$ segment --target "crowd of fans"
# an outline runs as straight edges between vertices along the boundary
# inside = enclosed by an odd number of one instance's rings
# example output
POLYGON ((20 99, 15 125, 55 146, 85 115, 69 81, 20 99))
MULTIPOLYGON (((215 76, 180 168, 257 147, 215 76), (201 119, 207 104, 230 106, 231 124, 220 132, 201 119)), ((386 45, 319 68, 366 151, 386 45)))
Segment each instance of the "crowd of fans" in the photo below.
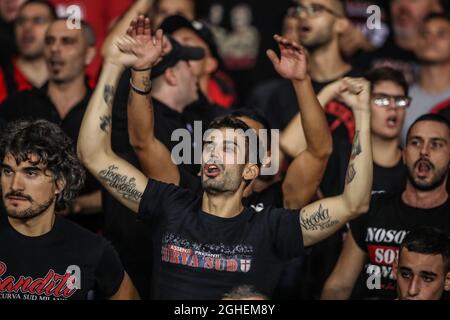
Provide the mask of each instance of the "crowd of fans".
POLYGON ((126 299, 398 299, 431 300, 447 299, 450 288, 450 207, 448 173, 450 166, 450 7, 446 0, 393 0, 389 1, 341 0, 285 0, 274 3, 249 0, 0 0, 0 144, 2 201, 0 215, 0 300, 126 299))

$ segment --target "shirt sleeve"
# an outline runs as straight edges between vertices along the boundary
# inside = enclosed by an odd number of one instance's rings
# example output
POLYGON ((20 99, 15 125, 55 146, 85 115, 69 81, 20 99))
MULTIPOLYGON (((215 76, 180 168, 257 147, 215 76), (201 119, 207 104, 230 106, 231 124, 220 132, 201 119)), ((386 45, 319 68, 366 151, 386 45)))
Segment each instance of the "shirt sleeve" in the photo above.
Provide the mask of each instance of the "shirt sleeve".
POLYGON ((109 242, 103 241, 105 242, 102 254, 98 264, 95 272, 96 282, 97 286, 101 293, 103 297, 109 298, 116 294, 119 289, 124 277, 125 272, 122 264, 117 252, 109 242))
POLYGON ((194 201, 198 198, 188 190, 179 187, 173 184, 169 184, 150 179, 145 190, 140 203, 138 214, 138 218, 148 223, 165 215, 170 211, 182 211, 184 207, 189 205, 193 201, 194 201))
POLYGON ((272 240, 277 256, 282 260, 290 260, 305 254, 303 243, 303 238, 299 218, 300 210, 276 209, 270 209, 268 215, 272 240))

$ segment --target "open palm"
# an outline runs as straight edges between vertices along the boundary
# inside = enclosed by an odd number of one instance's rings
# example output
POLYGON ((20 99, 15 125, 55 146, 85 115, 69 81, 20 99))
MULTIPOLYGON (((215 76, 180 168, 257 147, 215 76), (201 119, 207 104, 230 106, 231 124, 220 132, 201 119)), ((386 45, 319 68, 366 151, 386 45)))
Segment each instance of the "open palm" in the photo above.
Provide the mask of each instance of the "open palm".
POLYGON ((157 30, 153 37, 151 33, 150 20, 142 15, 132 21, 127 31, 127 35, 135 41, 130 46, 122 47, 122 51, 129 53, 131 52, 136 56, 137 60, 132 66, 137 69, 149 68, 157 64, 168 51, 167 45, 165 43, 162 30, 157 30))
POLYGON ((276 71, 283 77, 290 80, 302 80, 306 79, 307 75, 307 62, 305 50, 300 45, 295 42, 290 41, 283 37, 276 35, 275 34, 274 38, 277 42, 280 50, 280 59, 273 50, 268 50, 267 54, 269 58, 272 62, 276 71))

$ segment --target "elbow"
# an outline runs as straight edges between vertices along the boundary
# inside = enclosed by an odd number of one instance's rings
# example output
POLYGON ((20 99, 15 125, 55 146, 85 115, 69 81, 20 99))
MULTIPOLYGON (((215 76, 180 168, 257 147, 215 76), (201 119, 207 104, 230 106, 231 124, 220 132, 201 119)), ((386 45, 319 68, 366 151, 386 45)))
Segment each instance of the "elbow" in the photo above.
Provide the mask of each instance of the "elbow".
POLYGON ((365 201, 361 203, 355 205, 349 206, 349 211, 352 218, 355 218, 359 216, 368 212, 369 208, 369 201, 365 201))
POLYGON ((143 138, 137 137, 136 135, 130 134, 129 142, 132 147, 136 152, 140 152, 148 148, 152 143, 152 139, 149 139, 149 137, 143 138))
POLYGON ((328 161, 328 160, 332 154, 333 150, 333 146, 331 140, 330 141, 326 141, 320 144, 319 147, 312 150, 311 151, 315 158, 319 159, 321 161, 328 161))

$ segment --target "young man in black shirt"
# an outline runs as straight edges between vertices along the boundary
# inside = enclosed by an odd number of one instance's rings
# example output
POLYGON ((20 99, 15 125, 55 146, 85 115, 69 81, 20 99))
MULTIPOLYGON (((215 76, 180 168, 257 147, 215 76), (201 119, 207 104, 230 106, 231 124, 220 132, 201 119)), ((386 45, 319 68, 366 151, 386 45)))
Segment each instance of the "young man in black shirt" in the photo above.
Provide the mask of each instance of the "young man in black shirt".
MULTIPOLYGON (((334 233, 348 221, 367 210, 372 178, 370 131, 369 84, 361 80, 350 80, 344 94, 354 109, 357 122, 357 138, 350 163, 346 189, 342 195, 313 203, 300 210, 293 210, 266 208, 260 212, 242 205, 243 189, 259 175, 259 165, 251 157, 258 153, 240 129, 250 134, 255 133, 244 123, 229 116, 213 124, 204 144, 201 171, 204 192, 202 198, 174 185, 147 179, 144 174, 116 155, 111 149, 110 127, 100 126, 99 117, 111 115, 111 99, 118 80, 125 67, 134 64, 147 51, 151 51, 153 56, 151 65, 155 65, 164 51, 162 31, 157 31, 155 36, 147 44, 145 50, 135 50, 136 41, 129 37, 123 37, 118 40, 118 46, 110 49, 100 80, 84 118, 77 148, 79 157, 89 169, 118 200, 138 214, 139 218, 152 227, 154 266, 153 296, 157 298, 176 298, 180 299, 219 298, 233 287, 243 284, 253 285, 265 294, 270 296, 276 284, 284 262, 302 254, 304 247, 318 242, 334 233), (246 160, 244 164, 236 164, 235 158, 246 160)), ((308 86, 308 78, 304 62, 304 53, 298 45, 277 36, 281 52, 280 60, 273 51, 269 54, 278 72, 293 79, 298 86, 308 86)), ((148 85, 138 90, 145 92, 150 89, 148 85)))
MULTIPOLYGON (((365 77, 371 84, 371 107, 372 115, 371 124, 373 157, 374 161, 374 176, 372 193, 397 192, 402 191, 406 182, 407 172, 406 168, 402 162, 402 150, 400 146, 401 133, 404 121, 411 99, 408 95, 409 86, 403 74, 398 70, 387 67, 371 70, 365 77)), ((333 196, 341 193, 345 185, 346 166, 351 150, 351 145, 346 141, 336 141, 321 186, 321 190, 325 196, 333 196)), ((328 99, 338 98, 340 81, 329 86, 325 91, 330 91, 328 99)))
POLYGON ((398 258, 396 258, 393 264, 393 274, 397 281, 397 292, 399 300, 440 300, 445 290, 450 292, 450 239, 448 235, 436 228, 424 227, 420 227, 408 233, 401 245, 398 258))
MULTIPOLYGON (((300 24, 299 40, 308 52, 308 69, 316 94, 329 84, 344 77, 358 77, 363 75, 344 60, 339 47, 339 36, 347 30, 349 23, 345 11, 344 3, 339 0, 298 0, 297 5, 297 14, 300 24)), ((279 106, 279 108, 269 108, 266 116, 273 128, 284 130, 292 121, 300 122, 299 117, 294 117, 298 112, 297 100, 292 85, 289 81, 284 81, 269 99, 269 105, 279 106)), ((343 104, 336 101, 332 101, 324 106, 330 128, 335 136, 352 142, 354 134, 354 120, 351 110, 343 104)))
POLYGON ((349 233, 338 261, 332 273, 324 286, 322 294, 323 299, 349 299, 363 267, 365 271, 354 291, 354 296, 361 299, 390 299, 395 298, 395 281, 392 270, 392 264, 399 251, 399 247, 407 233, 418 225, 437 227, 450 236, 450 221, 449 216, 450 204, 446 187, 450 158, 450 125, 446 119, 438 115, 424 115, 416 120, 409 130, 407 144, 403 152, 403 160, 408 170, 408 177, 405 190, 401 193, 374 195, 367 215, 351 223, 349 233))
MULTIPOLYGON (((80 29, 68 29, 66 19, 58 19, 50 23, 45 36, 44 54, 49 74, 49 80, 42 88, 21 92, 9 97, 0 107, 0 117, 8 122, 23 119, 44 119, 59 125, 75 145, 82 119, 92 92, 86 81, 85 68, 92 60, 95 54, 95 37, 91 28, 83 22, 80 29)), ((101 201, 100 186, 92 176, 88 174, 85 186, 81 191, 79 196, 66 211, 67 214, 73 214, 73 219, 77 213, 85 214, 99 213, 101 209, 101 201)))
POLYGON ((5 130, 0 141, 0 156, 2 160, 1 181, 2 197, 8 218, 0 222, 0 300, 57 300, 106 298, 115 299, 127 299, 138 298, 133 285, 124 270, 116 252, 111 245, 102 238, 85 230, 61 217, 56 216, 55 211, 63 209, 75 196, 84 183, 84 169, 74 153, 71 141, 58 126, 44 120, 20 121, 9 124, 5 130))

